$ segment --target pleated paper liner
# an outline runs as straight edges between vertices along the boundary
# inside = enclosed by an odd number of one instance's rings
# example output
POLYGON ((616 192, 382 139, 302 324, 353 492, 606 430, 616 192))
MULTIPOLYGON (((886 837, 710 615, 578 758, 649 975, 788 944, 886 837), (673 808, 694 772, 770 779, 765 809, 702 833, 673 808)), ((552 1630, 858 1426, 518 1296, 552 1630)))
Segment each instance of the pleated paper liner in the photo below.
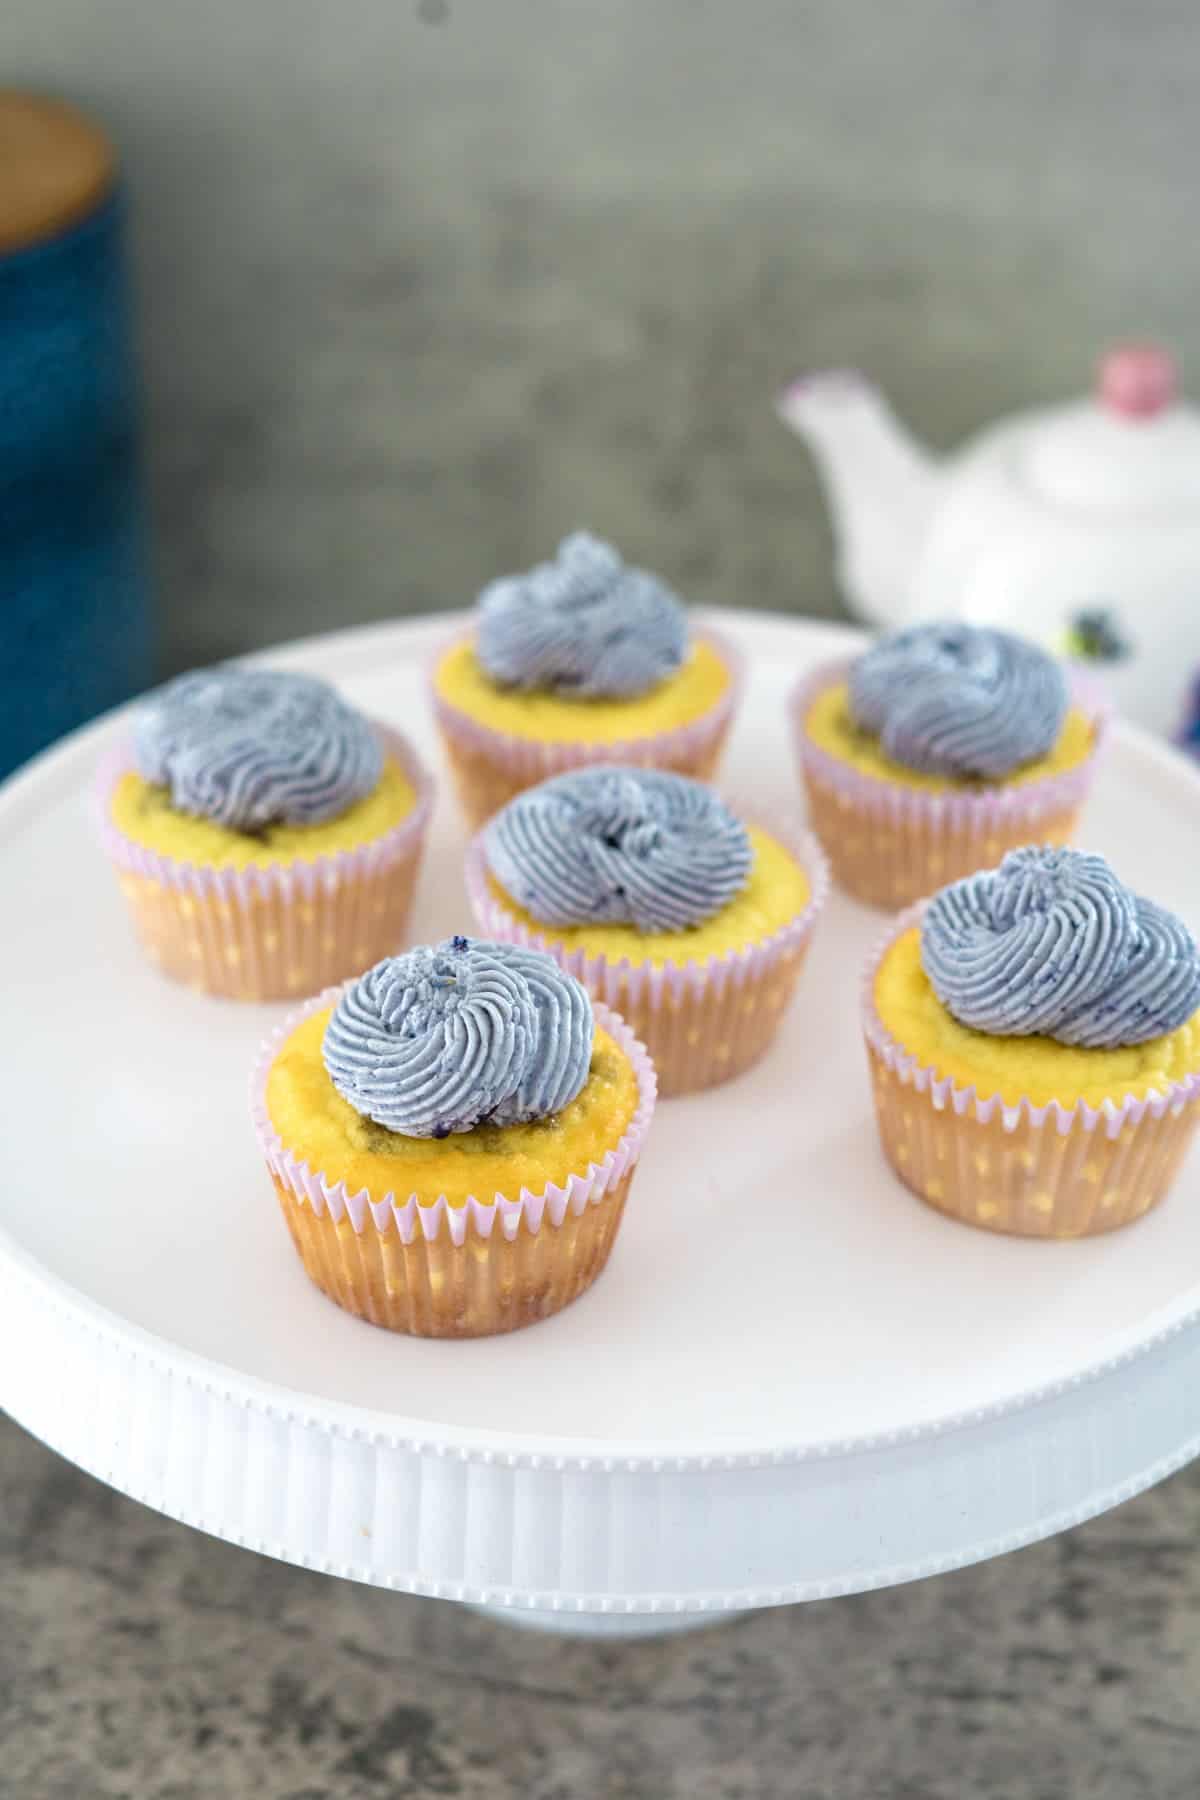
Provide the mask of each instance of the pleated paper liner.
POLYGON ((967 1224, 993 1231, 1033 1237, 1069 1239, 1111 1231, 1141 1217, 1166 1195, 1200 1120, 1200 1069, 1147 1099, 1126 1098, 1094 1108, 1086 1103, 1037 1105, 1024 1097, 1014 1107, 935 1073, 888 1033, 874 1001, 874 978, 890 946, 923 917, 920 904, 898 918, 868 963, 862 991, 863 1024, 883 1153, 902 1182, 930 1206, 967 1224))
POLYGON ((96 792, 100 840, 115 869, 137 935, 148 958, 168 977, 211 995, 255 1002, 297 998, 357 973, 402 947, 432 806, 433 782, 406 738, 376 722, 385 753, 399 764, 415 791, 415 802, 407 816, 387 832, 354 848, 311 859, 298 858, 260 868, 224 869, 178 861, 142 846, 118 828, 112 817, 112 798, 119 781, 133 766, 128 745, 116 747, 100 767, 96 792))
MULTIPOLYGON (((481 936, 546 952, 584 984, 595 999, 618 1010, 645 1043, 654 1061, 662 1097, 678 1096, 729 1081, 754 1065, 770 1047, 792 996, 829 886, 828 864, 814 838, 794 822, 753 819, 788 849, 807 875, 811 894, 803 910, 759 944, 723 955, 658 966, 565 948, 555 940, 552 926, 533 931, 513 915, 489 886, 481 833, 469 847, 464 871, 469 899, 481 936)), ((753 812, 730 802, 738 817, 753 817, 753 812)))
POLYGON ((266 1110, 268 1072, 283 1042, 307 1016, 338 1001, 340 988, 311 999, 273 1034, 265 1046, 251 1083, 254 1127, 292 1240, 308 1274, 321 1290, 344 1309, 376 1325, 421 1337, 463 1338, 504 1333, 553 1315, 590 1288, 607 1263, 655 1106, 656 1076, 648 1053, 623 1020, 601 1005, 595 1009, 597 1024, 608 1032, 633 1065, 639 1098, 633 1118, 617 1141, 600 1147, 587 1168, 536 1194, 523 1189, 515 1196, 470 1197, 457 1208, 440 1196, 350 1193, 332 1171, 314 1171, 284 1145, 266 1110))
POLYGON ((1093 689, 1079 682, 1072 702, 1085 710, 1094 725, 1092 752, 1076 767, 1015 785, 931 792, 865 774, 812 742, 805 725, 816 695, 845 678, 851 663, 845 659, 817 668, 798 683, 789 701, 795 757, 808 802, 810 823, 830 858, 835 883, 859 902, 893 911, 981 868, 995 867, 1009 850, 1030 843, 1060 844, 1070 842, 1094 779, 1107 728, 1107 710, 1093 689))
MULTIPOLYGON (((716 772, 741 696, 745 669, 740 652, 722 635, 707 628, 694 634, 697 642, 705 642, 715 649, 731 675, 728 687, 709 711, 689 724, 643 736, 600 743, 540 742, 491 729, 439 696, 431 674, 430 689, 434 712, 464 814, 471 829, 477 829, 518 793, 552 776, 573 769, 615 763, 664 769, 709 781, 716 772)), ((434 671, 450 646, 444 645, 433 663, 434 671)))

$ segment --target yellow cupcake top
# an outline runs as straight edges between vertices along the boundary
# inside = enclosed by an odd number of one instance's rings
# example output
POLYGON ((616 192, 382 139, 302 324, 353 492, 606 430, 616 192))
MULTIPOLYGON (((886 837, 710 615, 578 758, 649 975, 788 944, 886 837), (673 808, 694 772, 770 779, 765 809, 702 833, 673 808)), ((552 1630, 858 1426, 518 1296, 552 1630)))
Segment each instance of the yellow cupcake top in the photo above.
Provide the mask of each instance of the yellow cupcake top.
POLYGON ((445 652, 434 674, 436 697, 494 732, 541 743, 618 744, 672 731, 702 718, 722 699, 731 684, 731 672, 710 643, 691 643, 686 609, 665 583, 649 571, 627 565, 612 546, 581 530, 562 540, 554 558, 525 572, 496 579, 480 593, 474 636, 445 652))
POLYGON ((613 964, 623 959, 655 967, 723 957, 761 944, 802 913, 811 899, 811 886, 805 872, 791 851, 759 826, 746 826, 753 857, 745 886, 712 917, 682 930, 646 933, 629 924, 563 926, 543 924, 517 903, 490 872, 486 877, 489 894, 509 917, 558 947, 606 957, 613 964))
POLYGON ((119 778, 109 804, 112 821, 128 838, 157 854, 197 866, 225 869, 261 868, 331 855, 373 842, 401 824, 415 808, 417 797, 413 784, 395 759, 388 757, 375 789, 336 817, 317 824, 297 825, 282 821, 271 823, 252 835, 179 810, 173 805, 167 787, 147 782, 133 770, 119 778))
POLYGON ((249 868, 318 857, 373 841, 404 820, 417 802, 413 784, 395 760, 388 758, 379 729, 320 678, 243 665, 220 665, 180 675, 143 699, 132 714, 131 771, 118 781, 109 806, 112 824, 142 846, 181 862, 217 868, 249 868))
POLYGON ((967 777, 994 783, 1051 755, 1062 734, 1071 699, 1063 667, 1039 645, 1010 632, 957 619, 916 623, 881 637, 850 664, 847 677, 850 716, 855 724, 878 741, 884 756, 904 769, 955 780, 967 777))
POLYGON ((733 674, 712 643, 700 638, 692 643, 680 668, 648 691, 628 698, 587 698, 549 691, 526 691, 501 686, 489 676, 478 659, 472 639, 465 639, 450 647, 439 660, 434 676, 435 693, 448 705, 498 733, 541 743, 615 744, 647 738, 695 723, 711 712, 729 693, 733 674))
POLYGON ((922 965, 920 927, 915 925, 898 937, 884 954, 873 980, 873 1000, 881 1023, 899 1047, 940 1078, 951 1078, 962 1088, 973 1087, 981 1100, 997 1095, 1005 1106, 1016 1106, 1023 1098, 1040 1107, 1056 1101, 1066 1109, 1082 1101, 1093 1107, 1168 1093, 1173 1085, 1200 1073, 1200 1012, 1171 1032, 1145 1042, 1113 1049, 1079 1048, 1042 1036, 996 1036, 961 1025, 937 997, 922 965))
POLYGON ((867 777, 928 792, 969 791, 998 786, 1018 786, 1072 769, 1085 762, 1095 749, 1097 730, 1095 722, 1078 704, 1069 708, 1058 739, 1048 753, 1000 777, 990 779, 923 773, 904 766, 886 753, 878 737, 856 724, 851 708, 848 682, 840 679, 817 692, 805 715, 804 728, 813 745, 867 777))
POLYGON ((490 820, 479 840, 479 862, 472 858, 469 878, 477 883, 482 863, 492 900, 505 914, 556 947, 654 966, 716 957, 761 942, 803 912, 810 898, 808 877, 794 855, 759 828, 752 833, 711 786, 673 772, 613 764, 569 771, 518 794, 490 820))
POLYGON ((365 1190, 375 1202, 391 1195, 401 1203, 413 1195, 421 1206, 433 1205, 442 1195, 452 1207, 462 1207, 471 1196, 488 1205, 498 1195, 515 1200, 524 1188, 537 1195, 551 1185, 563 1186, 572 1174, 581 1177, 619 1143, 633 1121, 640 1100, 636 1073, 628 1056, 604 1029, 596 1027, 588 1078, 574 1100, 553 1115, 524 1124, 483 1125, 439 1139, 402 1136, 362 1116, 335 1088, 323 1061, 322 1046, 333 1008, 323 1008, 302 1021, 283 1042, 267 1074, 266 1106, 269 1119, 285 1148, 295 1157, 353 1194, 365 1190))

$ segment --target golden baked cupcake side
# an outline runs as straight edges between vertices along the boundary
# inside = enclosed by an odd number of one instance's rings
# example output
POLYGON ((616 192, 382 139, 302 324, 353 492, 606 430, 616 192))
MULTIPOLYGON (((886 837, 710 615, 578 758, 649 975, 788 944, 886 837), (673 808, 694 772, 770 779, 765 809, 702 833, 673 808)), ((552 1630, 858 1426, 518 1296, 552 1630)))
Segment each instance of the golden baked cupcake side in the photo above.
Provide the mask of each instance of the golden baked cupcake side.
POLYGON ((432 785, 412 748, 400 734, 356 714, 326 683, 305 677, 233 667, 193 672, 149 696, 135 711, 131 739, 112 751, 99 772, 97 795, 100 833, 143 948, 161 972, 200 991, 239 999, 266 1000, 303 996, 357 971, 403 942, 431 807, 432 785))
POLYGON ((656 577, 624 564, 613 548, 582 532, 561 543, 555 561, 492 583, 480 594, 474 630, 445 648, 433 668, 430 697, 467 819, 477 827, 517 793, 559 772, 605 761, 667 768, 705 778, 715 773, 740 692, 740 658, 715 632, 693 633, 682 605, 656 577))
POLYGON ((882 1147, 900 1180, 938 1210, 985 1229, 1032 1236, 1069 1238, 1107 1231, 1135 1220, 1164 1197, 1200 1120, 1200 954, 1180 921, 1124 887, 1102 858, 1067 850, 1032 848, 1010 853, 998 870, 977 873, 903 915, 868 966, 863 998, 864 1026, 882 1147))
POLYGON ((511 1331, 558 1311, 591 1285, 607 1262, 654 1106, 656 1080, 648 1055, 622 1020, 592 1004, 581 986, 543 955, 459 937, 383 961, 345 989, 312 1001, 268 1043, 255 1076, 253 1106, 256 1129, 289 1233, 310 1277, 337 1304, 374 1324, 420 1336, 465 1337, 511 1331))
POLYGON ((883 639, 861 657, 824 666, 802 679, 790 700, 794 746, 813 828, 829 855, 837 884, 861 902, 895 910, 976 869, 995 866, 1008 850, 1032 842, 1060 844, 1071 839, 1094 776, 1106 724, 1102 707, 1093 698, 1070 694, 1061 666, 1040 649, 1006 633, 957 624, 919 626, 883 639))
POLYGON ((709 787, 669 772, 600 767, 557 777, 515 798, 477 837, 467 855, 468 896, 481 930, 499 939, 548 951, 599 999, 617 1008, 649 1046, 663 1096, 684 1094, 729 1080, 754 1065, 770 1046, 793 994, 827 887, 826 864, 815 841, 789 824, 745 825, 709 787))

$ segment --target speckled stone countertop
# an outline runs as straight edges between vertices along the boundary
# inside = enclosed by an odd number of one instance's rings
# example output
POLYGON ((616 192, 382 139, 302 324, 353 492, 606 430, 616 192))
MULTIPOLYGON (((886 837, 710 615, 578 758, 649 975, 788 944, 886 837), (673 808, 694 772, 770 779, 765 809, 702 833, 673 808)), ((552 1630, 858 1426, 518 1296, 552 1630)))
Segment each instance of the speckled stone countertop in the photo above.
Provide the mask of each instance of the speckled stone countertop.
POLYGON ((727 1800, 1193 1800, 1200 1787, 1200 1468, 1073 1533, 996 1562, 902 1589, 762 1614, 689 1636, 630 1645, 577 1643, 512 1630, 456 1606, 366 1589, 260 1558, 163 1519, 104 1488, 0 1418, 0 1796, 35 1800, 407 1800, 417 1796, 727 1800))

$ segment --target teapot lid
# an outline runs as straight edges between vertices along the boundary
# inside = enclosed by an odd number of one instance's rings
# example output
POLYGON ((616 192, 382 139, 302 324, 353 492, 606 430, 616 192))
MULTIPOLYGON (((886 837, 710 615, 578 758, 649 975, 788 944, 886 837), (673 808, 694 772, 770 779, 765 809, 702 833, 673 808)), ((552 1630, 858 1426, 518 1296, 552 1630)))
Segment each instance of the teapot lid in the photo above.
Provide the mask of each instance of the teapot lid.
POLYGON ((1110 350, 1100 362, 1094 399, 1055 412, 1029 433, 1024 460, 1026 479, 1047 498, 1062 504, 1133 511, 1162 510, 1200 503, 1200 413, 1177 400, 1178 385, 1174 361, 1161 346, 1129 343, 1110 350))

